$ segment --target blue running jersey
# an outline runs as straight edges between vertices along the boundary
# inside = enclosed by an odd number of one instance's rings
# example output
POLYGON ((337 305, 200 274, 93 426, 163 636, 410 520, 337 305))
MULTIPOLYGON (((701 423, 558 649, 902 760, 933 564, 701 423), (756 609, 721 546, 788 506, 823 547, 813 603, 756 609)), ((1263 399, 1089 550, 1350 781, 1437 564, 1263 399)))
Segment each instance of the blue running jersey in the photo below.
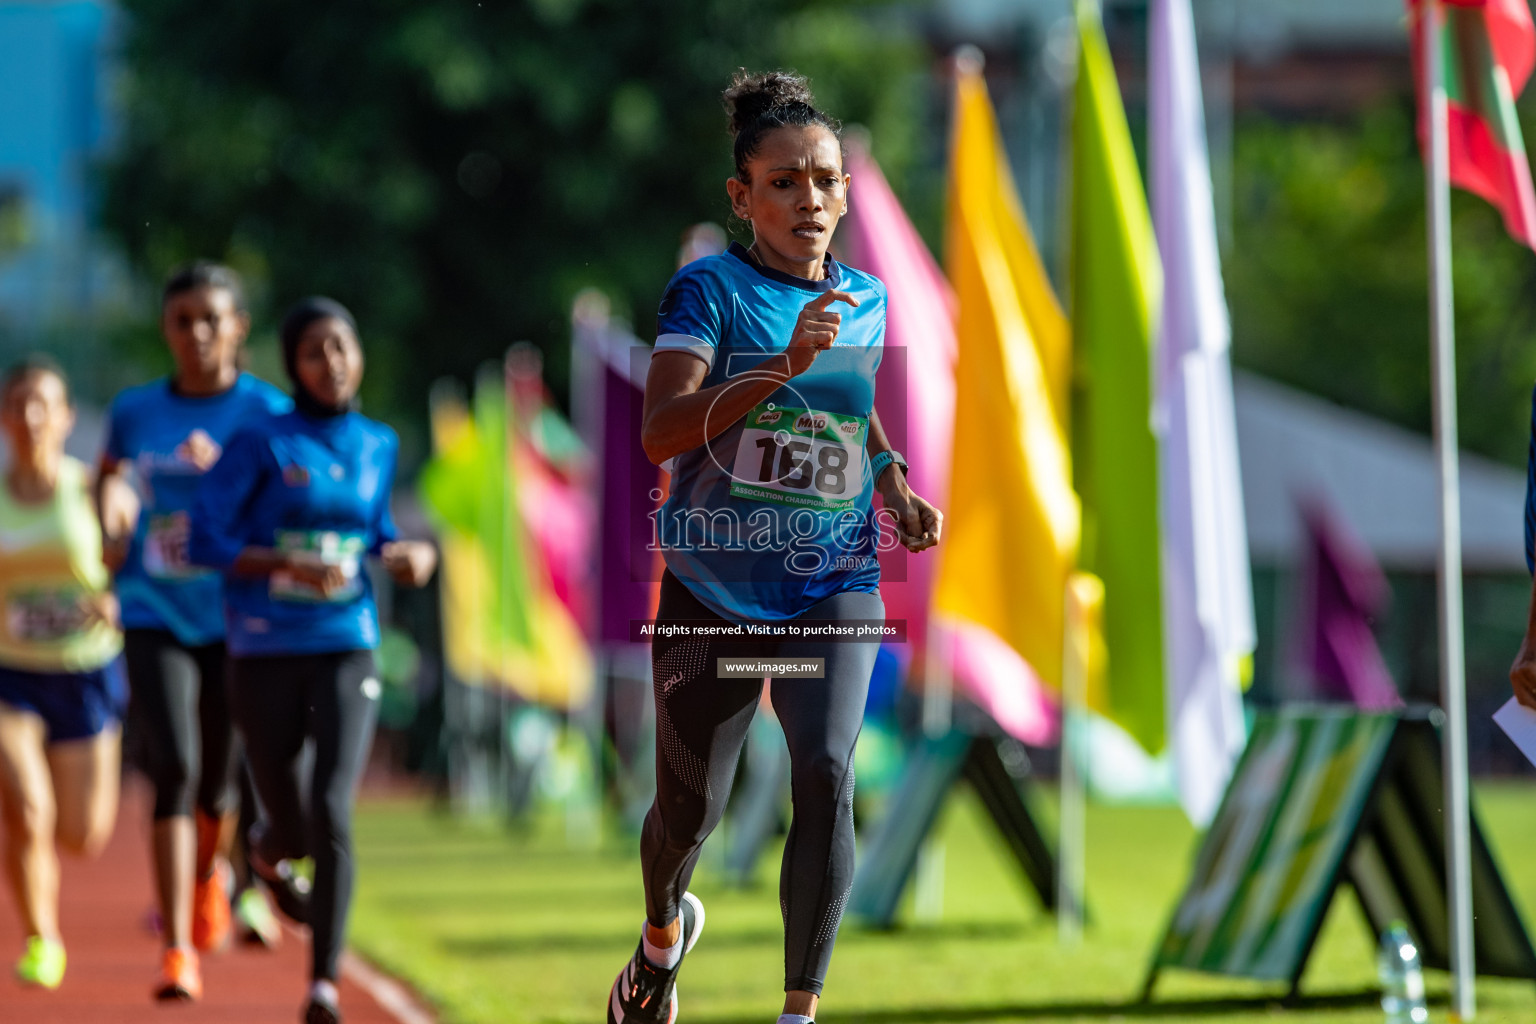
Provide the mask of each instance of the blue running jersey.
POLYGON ((1524 543, 1527 567, 1532 573, 1536 573, 1536 389, 1533 389, 1530 443, 1528 447, 1528 474, 1524 521, 1524 543))
POLYGON ((218 395, 195 397, 178 394, 166 378, 119 392, 110 407, 105 452, 110 459, 131 463, 143 507, 126 562, 115 578, 125 627, 170 630, 183 644, 198 646, 219 641, 225 636, 222 587, 218 573, 190 564, 187 558, 188 514, 202 470, 187 457, 188 448, 204 441, 221 450, 237 430, 260 418, 288 411, 292 403, 286 394, 261 379, 242 373, 230 389, 218 395))
POLYGON ((364 560, 397 536, 388 505, 396 471, 398 441, 392 429, 354 412, 320 420, 292 411, 241 431, 231 440, 220 462, 201 481, 191 515, 190 556, 194 562, 224 570, 228 650, 235 656, 316 654, 375 648, 379 641, 378 615, 364 560), (342 568, 348 584, 327 596, 280 571, 266 578, 241 576, 227 571, 244 548, 253 546, 291 550, 342 568))
POLYGON ((832 304, 842 317, 837 340, 801 375, 794 377, 722 433, 672 460, 670 497, 653 516, 652 543, 662 548, 667 566, 703 604, 732 621, 791 619, 828 597, 846 591, 878 592, 877 525, 872 514, 873 484, 865 448, 885 333, 886 291, 880 280, 827 258, 828 278, 813 282, 757 265, 742 247, 734 245, 726 253, 692 262, 675 275, 661 303, 656 349, 688 351, 709 364, 701 390, 752 372, 787 347, 802 308, 821 292, 836 289, 854 295, 860 305, 832 304))

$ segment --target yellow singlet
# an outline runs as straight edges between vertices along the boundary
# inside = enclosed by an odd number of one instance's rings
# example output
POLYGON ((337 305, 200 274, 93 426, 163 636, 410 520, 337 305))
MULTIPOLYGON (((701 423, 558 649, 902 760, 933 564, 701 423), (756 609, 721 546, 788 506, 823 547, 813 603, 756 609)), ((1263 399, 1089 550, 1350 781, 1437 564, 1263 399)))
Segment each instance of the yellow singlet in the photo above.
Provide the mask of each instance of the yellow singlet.
POLYGON ((109 590, 111 578, 103 563, 99 522, 89 493, 87 467, 67 455, 62 461, 53 499, 36 505, 18 503, 0 479, 0 666, 35 672, 86 672, 102 667, 118 655, 123 645, 120 631, 90 613, 92 598, 109 590))

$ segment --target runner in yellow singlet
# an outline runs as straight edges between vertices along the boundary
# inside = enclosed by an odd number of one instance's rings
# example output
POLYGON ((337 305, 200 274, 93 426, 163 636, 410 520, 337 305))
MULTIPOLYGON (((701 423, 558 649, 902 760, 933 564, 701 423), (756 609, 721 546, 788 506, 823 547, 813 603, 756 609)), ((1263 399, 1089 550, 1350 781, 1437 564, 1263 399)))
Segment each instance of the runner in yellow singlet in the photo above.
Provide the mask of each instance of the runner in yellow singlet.
POLYGON ((3 814, 6 871, 27 936, 26 948, 15 969, 21 982, 51 989, 61 984, 66 961, 58 919, 60 873, 55 844, 88 857, 100 852, 113 832, 118 796, 120 711, 124 690, 117 606, 102 558, 101 536, 86 466, 63 453, 75 417, 63 373, 49 361, 34 358, 12 367, 0 380, 0 423, 13 454, 0 485, 0 810, 3 814))

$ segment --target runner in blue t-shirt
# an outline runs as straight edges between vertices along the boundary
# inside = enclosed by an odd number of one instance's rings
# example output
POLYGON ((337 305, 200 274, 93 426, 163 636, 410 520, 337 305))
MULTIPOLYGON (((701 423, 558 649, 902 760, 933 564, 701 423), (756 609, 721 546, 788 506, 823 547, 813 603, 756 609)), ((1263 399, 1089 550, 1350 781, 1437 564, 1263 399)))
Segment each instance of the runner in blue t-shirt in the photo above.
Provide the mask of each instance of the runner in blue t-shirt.
MULTIPOLYGON (((1536 711, 1536 584, 1533 584, 1532 596, 1528 608, 1528 622, 1522 641, 1510 671, 1510 678, 1514 695, 1519 703, 1536 711)), ((1524 544, 1526 561, 1529 571, 1536 573, 1536 389, 1533 389, 1528 452, 1528 474, 1524 516, 1524 544)))
MULTIPOLYGON (((231 931, 227 860, 237 757, 225 688, 223 598, 218 574, 187 562, 188 512, 198 483, 239 427, 290 407, 289 399, 278 388, 239 370, 239 357, 249 326, 239 278, 228 268, 200 261, 173 272, 162 292, 162 328, 176 366, 173 375, 119 393, 111 405, 98 494, 122 612, 130 688, 129 745, 154 785, 153 847, 164 944, 161 977, 154 990, 159 998, 197 999, 202 987, 197 952, 223 947, 231 931)), ((277 923, 258 892, 241 901, 246 923, 275 941, 277 923)))
POLYGON ((380 691, 373 653, 379 642, 379 621, 364 559, 377 555, 397 583, 422 586, 436 567, 435 549, 423 542, 398 540, 389 510, 398 446, 394 431, 354 411, 364 363, 354 321, 346 308, 329 299, 309 299, 289 311, 280 329, 284 360, 295 387, 293 412, 260 420, 231 439, 223 458, 201 481, 191 516, 190 559, 223 571, 230 657, 229 696, 266 818, 251 840, 251 865, 274 889, 285 912, 309 923, 312 937, 311 988, 304 1018, 308 1024, 334 1024, 339 1018, 336 978, 353 884, 350 826, 354 792, 370 747, 380 691), (304 901, 287 866, 304 855, 314 857, 313 889, 304 901), (307 742, 313 747, 312 778, 300 794, 300 765, 307 742))
POLYGON ((672 634, 667 626, 826 628, 828 620, 884 622, 876 550, 898 542, 917 552, 938 543, 942 516, 910 491, 874 411, 874 382, 884 338, 886 289, 877 279, 835 262, 826 251, 848 197, 837 124, 814 106, 805 80, 784 73, 740 75, 725 95, 735 137, 736 176, 726 182, 734 213, 753 225, 754 244, 693 262, 676 275, 662 300, 656 347, 647 381, 642 441, 653 461, 671 463, 672 494, 653 520, 653 538, 666 560, 652 654, 658 729, 657 794, 644 826, 641 853, 647 912, 639 946, 609 992, 608 1024, 671 1024, 677 1013, 675 981, 682 957, 698 939, 705 912, 687 885, 702 845, 723 814, 740 751, 762 690, 762 675, 717 676, 717 657, 770 657, 820 662, 817 678, 774 676, 771 697, 790 747, 794 812, 779 888, 786 938, 784 1024, 808 1024, 813 1017, 853 877, 852 758, 878 642, 766 639, 741 644, 672 634), (876 490, 884 505, 883 526, 872 510, 876 490))

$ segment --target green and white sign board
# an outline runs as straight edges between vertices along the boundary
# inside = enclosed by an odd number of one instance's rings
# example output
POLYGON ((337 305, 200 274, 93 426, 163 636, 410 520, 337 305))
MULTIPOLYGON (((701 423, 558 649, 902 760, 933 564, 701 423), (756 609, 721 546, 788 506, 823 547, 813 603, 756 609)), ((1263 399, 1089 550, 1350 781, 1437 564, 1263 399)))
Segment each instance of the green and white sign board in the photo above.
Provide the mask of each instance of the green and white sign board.
POLYGON ((1055 856, 1029 807, 1027 777, 1016 767, 1005 762, 996 739, 957 729, 939 738, 923 737, 913 751, 889 810, 861 851, 847 911, 872 927, 888 928, 894 925, 901 897, 913 875, 921 847, 935 825, 951 790, 963 779, 969 782, 1045 909, 1055 912, 1057 867, 1055 856))
MULTIPOLYGON (((1345 708, 1299 707, 1261 715, 1196 860, 1192 878, 1177 905, 1145 985, 1149 996, 1163 967, 1288 982, 1295 991, 1336 889, 1346 880, 1356 889, 1373 935, 1402 918, 1419 944, 1425 966, 1445 968, 1448 958, 1440 748, 1436 727, 1426 712, 1367 714, 1345 708)), ((1495 976, 1536 978, 1536 956, 1474 820, 1474 894, 1478 972, 1495 976)))

